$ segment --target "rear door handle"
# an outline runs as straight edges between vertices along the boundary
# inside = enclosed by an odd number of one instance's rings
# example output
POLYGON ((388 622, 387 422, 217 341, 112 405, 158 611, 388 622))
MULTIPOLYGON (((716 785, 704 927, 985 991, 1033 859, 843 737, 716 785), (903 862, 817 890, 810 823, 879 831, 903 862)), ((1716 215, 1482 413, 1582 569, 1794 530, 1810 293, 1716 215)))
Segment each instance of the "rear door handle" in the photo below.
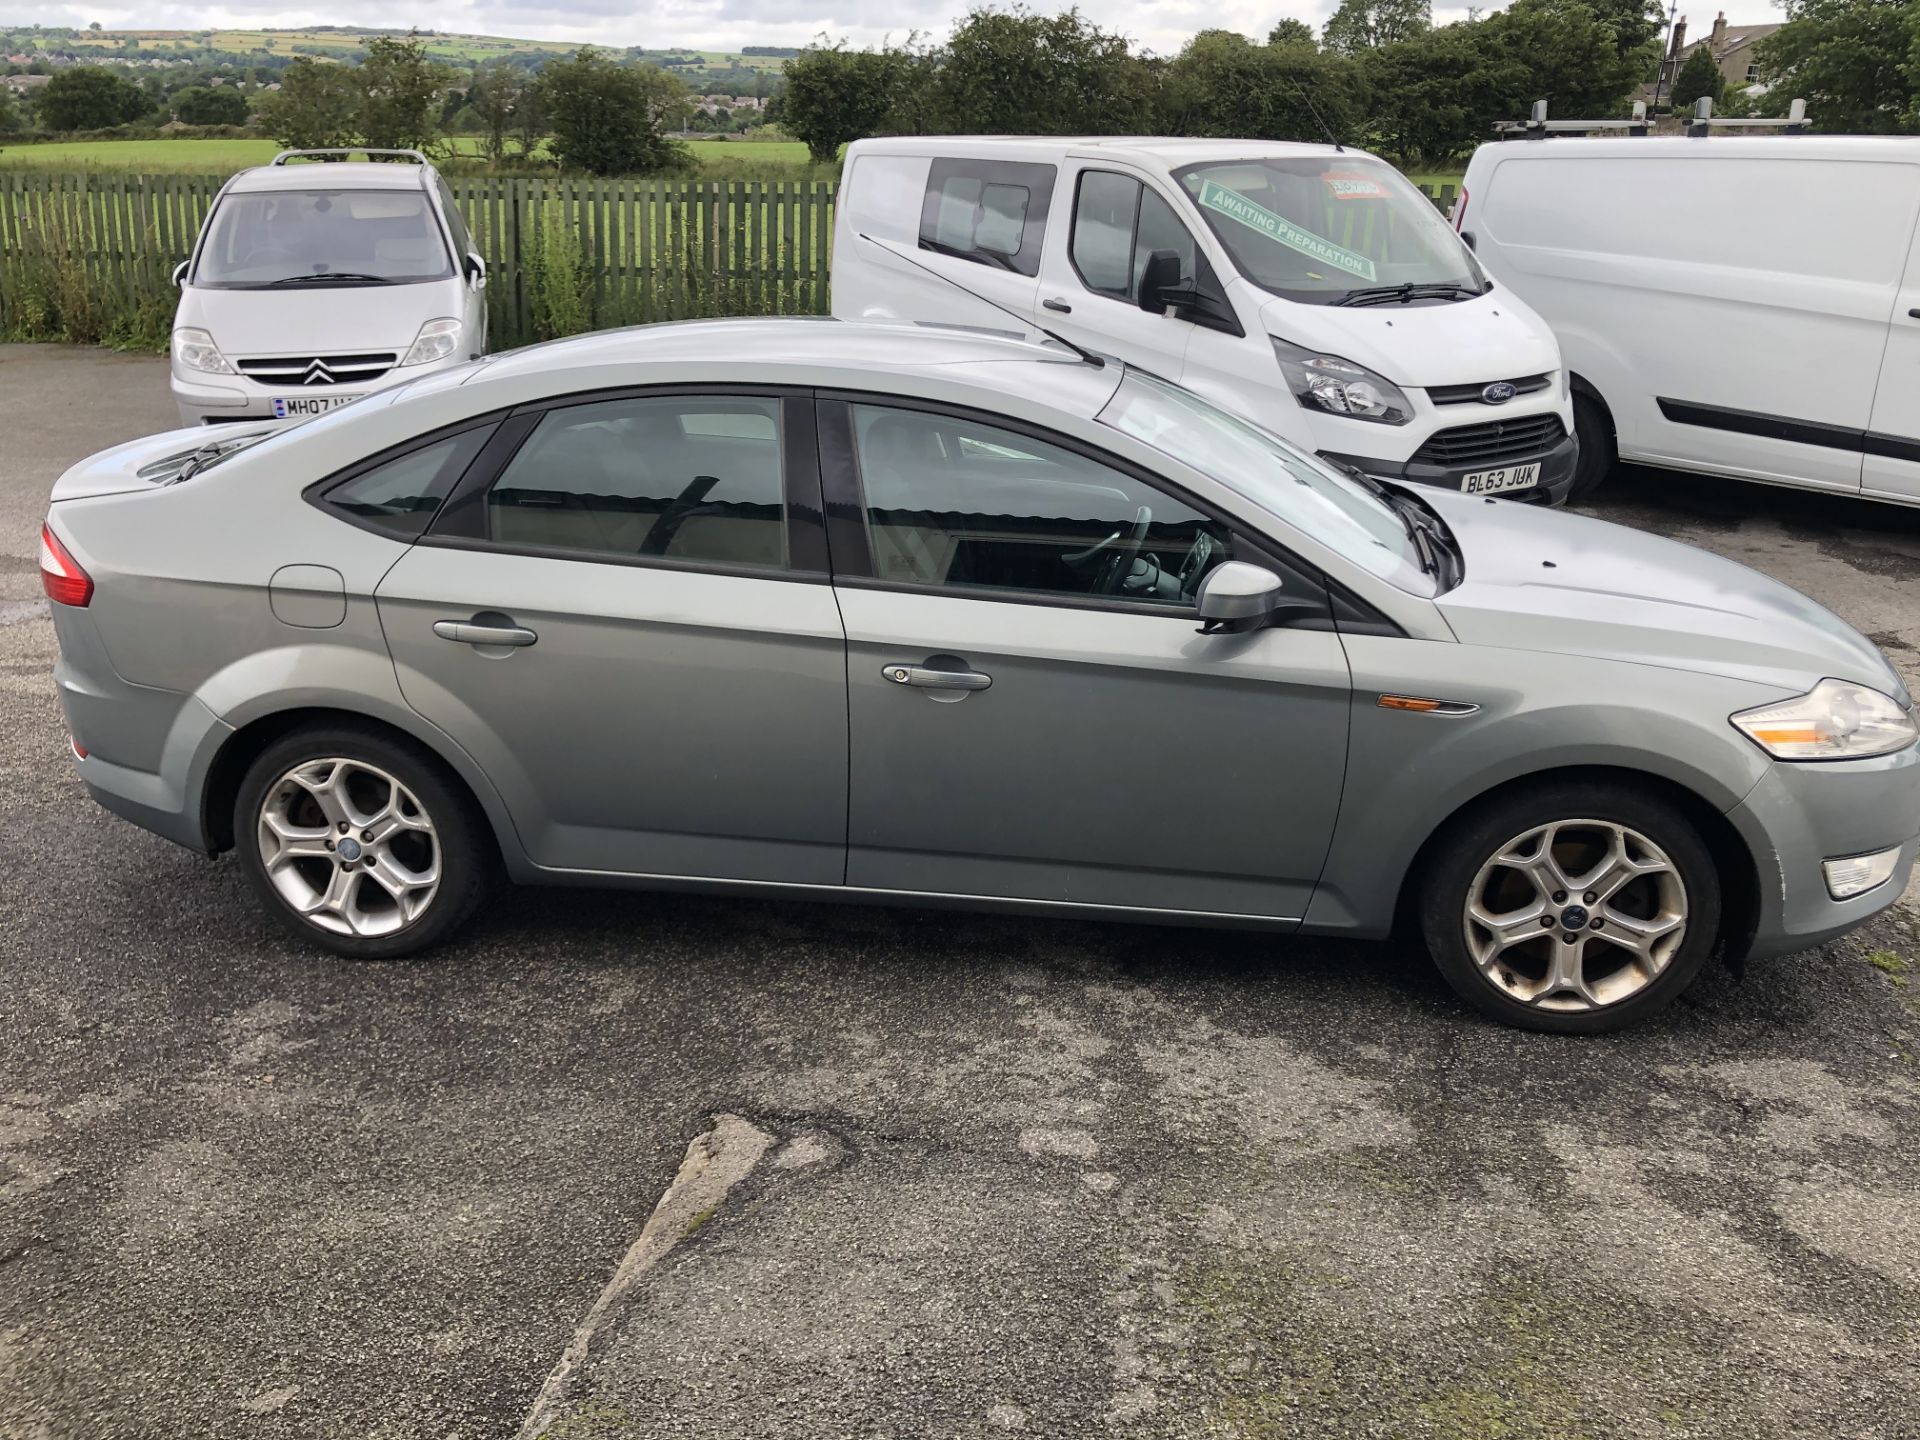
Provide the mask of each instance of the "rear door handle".
POLYGON ((537 643, 537 634, 531 630, 515 626, 497 626, 447 620, 440 620, 433 623, 433 632, 441 638, 459 643, 509 647, 527 647, 537 643))
POLYGON ((1064 300, 1056 297, 1044 299, 1042 303, 1044 308, 1061 313, 1071 313, 1072 308, 1070 304, 1064 300))
POLYGON ((889 664, 882 669, 883 678, 900 685, 939 690, 978 691, 988 689, 992 682, 990 676, 981 672, 943 670, 908 664, 889 664))

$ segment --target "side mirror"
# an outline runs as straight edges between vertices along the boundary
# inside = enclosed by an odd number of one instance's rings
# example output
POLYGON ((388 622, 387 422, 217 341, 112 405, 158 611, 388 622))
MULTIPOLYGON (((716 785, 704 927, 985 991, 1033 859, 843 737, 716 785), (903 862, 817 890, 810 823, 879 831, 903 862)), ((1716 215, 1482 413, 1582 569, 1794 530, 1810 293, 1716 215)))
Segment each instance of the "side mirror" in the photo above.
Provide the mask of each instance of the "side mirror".
POLYGON ((1143 269, 1138 296, 1139 308, 1154 313, 1163 313, 1174 301, 1169 295, 1182 292, 1181 258, 1174 250, 1156 250, 1150 254, 1143 269))
POLYGON ((1227 561, 1210 570, 1201 581, 1197 597, 1197 610, 1202 622, 1199 629, 1200 634, 1239 633, 1262 628, 1281 604, 1282 580, 1270 570, 1242 561, 1227 561))
POLYGON ((171 283, 177 288, 182 287, 190 266, 190 261, 183 260, 172 270, 171 283))
POLYGON ((1469 251, 1473 251, 1477 249, 1475 232, 1471 232, 1461 231, 1459 237, 1469 251))
POLYGON ((463 268, 470 285, 477 290, 484 285, 486 277, 486 268, 484 260, 476 253, 470 252, 464 257, 463 268))

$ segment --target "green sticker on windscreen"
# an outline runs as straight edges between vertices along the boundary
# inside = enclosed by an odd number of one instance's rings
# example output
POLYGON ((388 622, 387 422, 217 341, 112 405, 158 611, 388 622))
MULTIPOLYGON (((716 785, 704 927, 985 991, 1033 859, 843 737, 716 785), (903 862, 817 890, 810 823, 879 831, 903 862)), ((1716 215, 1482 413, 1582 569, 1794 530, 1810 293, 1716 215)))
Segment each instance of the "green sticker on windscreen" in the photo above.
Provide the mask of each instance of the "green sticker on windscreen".
POLYGON ((1234 190, 1210 180, 1203 183, 1198 199, 1199 204, 1224 215, 1280 244, 1369 281, 1377 279, 1375 263, 1363 255, 1350 251, 1279 216, 1234 190))

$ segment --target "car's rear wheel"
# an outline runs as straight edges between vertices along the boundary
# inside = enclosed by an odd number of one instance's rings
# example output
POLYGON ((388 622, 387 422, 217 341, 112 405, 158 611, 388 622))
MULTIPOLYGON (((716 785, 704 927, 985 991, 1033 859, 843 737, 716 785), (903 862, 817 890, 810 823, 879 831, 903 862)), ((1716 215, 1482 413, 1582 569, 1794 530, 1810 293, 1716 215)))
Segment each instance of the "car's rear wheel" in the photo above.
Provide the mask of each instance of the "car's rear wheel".
POLYGON ((271 910, 298 936, 353 959, 391 958, 424 950, 442 941, 469 916, 482 897, 491 868, 482 819, 463 790, 436 759, 417 746, 370 729, 331 725, 299 730, 269 745, 250 767, 239 788, 234 823, 236 846, 251 883, 271 910))
POLYGON ((1614 429, 1606 407, 1593 396, 1577 393, 1573 397, 1575 429, 1579 444, 1573 480, 1568 492, 1568 501, 1573 502, 1587 498, 1605 479, 1614 467, 1617 457, 1614 429))
POLYGON ((1686 816, 1662 798, 1627 787, 1570 781, 1507 794, 1465 817, 1442 838, 1423 887, 1421 925, 1439 968, 1462 997, 1495 1018, 1526 1028, 1563 1033, 1595 1033, 1621 1028, 1664 1008, 1693 982, 1716 940, 1721 906, 1719 879, 1708 851, 1686 816))

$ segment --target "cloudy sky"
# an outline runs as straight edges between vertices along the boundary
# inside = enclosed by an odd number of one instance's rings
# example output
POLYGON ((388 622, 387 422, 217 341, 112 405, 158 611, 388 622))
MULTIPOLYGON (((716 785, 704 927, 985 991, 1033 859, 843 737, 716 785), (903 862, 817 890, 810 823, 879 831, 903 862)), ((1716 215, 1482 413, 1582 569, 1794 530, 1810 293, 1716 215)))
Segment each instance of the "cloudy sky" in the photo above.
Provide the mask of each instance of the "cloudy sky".
MULTIPOLYGON (((96 21, 108 28, 282 28, 324 23, 404 26, 615 45, 672 46, 734 50, 745 44, 803 44, 823 31, 864 45, 914 29, 939 37, 969 7, 968 0, 326 0, 220 0, 204 4, 189 0, 113 0, 99 6, 68 0, 0 0, 0 23, 83 26, 96 21)), ((1218 25, 1260 37, 1281 16, 1295 16, 1319 27, 1337 0, 1083 0, 1082 11, 1155 51, 1171 54, 1196 30, 1218 25)), ((1783 18, 1769 0, 1723 0, 1689 4, 1681 3, 1697 33, 1723 4, 1732 22, 1759 23, 1783 18)), ((1435 6, 1435 20, 1461 19, 1467 11, 1435 6)), ((1067 0, 1036 0, 1034 9, 1063 9, 1067 0)))

